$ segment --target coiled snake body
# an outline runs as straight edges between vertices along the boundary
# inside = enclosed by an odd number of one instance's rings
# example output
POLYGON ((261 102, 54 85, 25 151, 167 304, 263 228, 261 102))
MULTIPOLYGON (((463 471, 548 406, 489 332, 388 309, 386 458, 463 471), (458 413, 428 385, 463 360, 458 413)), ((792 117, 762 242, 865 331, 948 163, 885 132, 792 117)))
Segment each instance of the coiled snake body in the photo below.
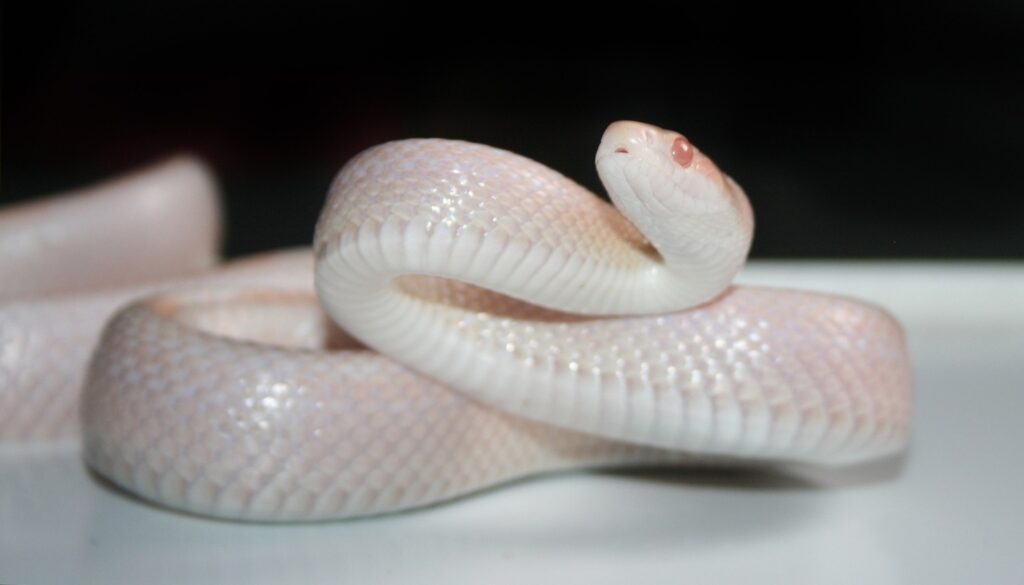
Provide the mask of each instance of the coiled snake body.
POLYGON ((853 300, 795 291, 730 287, 749 249, 753 223, 746 196, 709 159, 677 133, 624 121, 608 128, 597 153, 597 167, 618 212, 568 179, 534 161, 490 147, 447 140, 407 140, 374 147, 349 162, 335 180, 316 229, 312 259, 300 251, 196 279, 188 286, 154 286, 156 294, 122 309, 109 323, 88 369, 81 406, 85 459, 94 470, 130 491, 172 508, 234 519, 285 520, 341 518, 419 507, 523 475, 575 466, 668 463, 709 456, 729 460, 789 460, 828 464, 854 462, 893 453, 907 444, 912 378, 899 324, 882 310, 853 300))

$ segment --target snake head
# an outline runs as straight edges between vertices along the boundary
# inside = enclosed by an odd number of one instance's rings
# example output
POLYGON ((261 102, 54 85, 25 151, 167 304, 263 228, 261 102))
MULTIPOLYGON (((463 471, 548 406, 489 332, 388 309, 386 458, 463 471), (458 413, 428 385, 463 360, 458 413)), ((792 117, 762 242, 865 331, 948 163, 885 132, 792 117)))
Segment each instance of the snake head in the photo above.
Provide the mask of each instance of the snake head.
POLYGON ((597 155, 597 166, 643 167, 642 172, 663 175, 675 175, 676 182, 686 178, 689 183, 707 182, 710 188, 731 191, 739 187, 722 172, 712 160, 703 153, 684 136, 678 132, 662 129, 652 125, 633 121, 619 121, 611 124, 605 131, 597 155))
POLYGON ((747 216, 750 211, 745 195, 737 183, 720 170, 712 160, 680 133, 633 121, 619 121, 613 123, 606 129, 596 155, 597 168, 609 194, 622 211, 629 214, 620 204, 620 195, 627 193, 648 208, 654 210, 705 213, 726 208, 741 216, 747 216))
POLYGON ((679 264, 691 264, 696 257, 709 253, 716 265, 730 267, 725 272, 737 270, 744 260, 752 238, 753 218, 749 202, 739 185, 720 170, 715 163, 680 133, 633 121, 620 121, 609 125, 596 154, 596 165, 602 181, 615 205, 668 261, 679 264))

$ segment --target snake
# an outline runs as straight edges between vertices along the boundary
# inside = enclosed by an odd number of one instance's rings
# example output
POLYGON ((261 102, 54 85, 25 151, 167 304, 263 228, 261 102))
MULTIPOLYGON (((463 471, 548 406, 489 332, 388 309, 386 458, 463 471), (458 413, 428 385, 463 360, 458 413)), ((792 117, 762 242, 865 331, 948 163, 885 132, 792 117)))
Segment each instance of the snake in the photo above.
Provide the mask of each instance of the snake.
MULTIPOLYGON (((197 208, 207 209, 205 236, 190 235, 192 260, 178 263, 177 272, 90 295, 104 298, 63 384, 81 417, 65 426, 81 438, 83 459, 96 474, 126 492, 175 511, 230 520, 284 522, 346 519, 423 508, 524 477, 579 468, 713 463, 727 465, 851 465, 899 453, 909 445, 913 384, 906 338, 896 318, 872 303, 834 295, 732 284, 748 255, 755 227, 751 206, 742 188, 682 134, 640 122, 622 121, 606 128, 594 161, 612 205, 542 163, 499 148, 457 140, 405 139, 370 147, 347 162, 332 182, 309 249, 281 252, 216 266, 212 190, 194 161, 133 179, 179 190, 190 175, 193 192, 206 192, 197 208)), ((18 372, 30 351, 9 332, 11 316, 33 285, 0 299, 0 325, 6 338, 0 374, 23 381, 4 392, 25 401, 33 376, 18 372)), ((36 293, 30 318, 42 327, 54 302, 73 303, 83 292, 36 293)), ((144 244, 114 254, 153 256, 144 244)), ((115 231, 105 235, 123 249, 125 240, 115 231)), ((96 200, 109 196, 109 184, 91 195, 96 200)))
POLYGON ((0 343, 0 445, 49 444, 73 440, 80 435, 80 392, 103 327, 114 313, 132 301, 169 288, 276 285, 312 288, 312 262, 307 250, 282 250, 224 263, 219 259, 221 213, 215 183, 207 167, 194 157, 178 156, 120 178, 88 188, 0 209, 0 343))

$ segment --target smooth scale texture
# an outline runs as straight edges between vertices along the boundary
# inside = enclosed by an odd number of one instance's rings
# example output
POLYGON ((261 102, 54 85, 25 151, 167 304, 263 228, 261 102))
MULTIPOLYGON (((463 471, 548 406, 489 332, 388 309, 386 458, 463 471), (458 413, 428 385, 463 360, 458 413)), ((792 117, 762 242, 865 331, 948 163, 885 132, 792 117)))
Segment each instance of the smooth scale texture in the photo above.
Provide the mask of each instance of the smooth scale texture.
POLYGON ((511 416, 472 401, 355 342, 331 325, 311 293, 253 292, 165 296, 137 304, 119 314, 108 328, 90 375, 83 403, 85 458, 94 469, 134 493, 173 508, 225 518, 266 521, 332 519, 396 511, 438 502, 516 478, 545 471, 590 465, 649 464, 686 460, 684 455, 604 440, 511 416))
POLYGON ((104 323, 117 310, 131 300, 210 270, 217 262, 220 218, 215 185, 204 165, 191 158, 179 157, 88 189, 5 208, 0 214, 0 443, 48 440, 75 436, 78 428, 78 399, 88 361, 104 323))
POLYGON ((373 348, 468 395, 509 413, 608 438, 696 453, 834 463, 852 462, 891 453, 905 446, 909 425, 911 380, 904 338, 898 324, 881 309, 842 298, 778 290, 725 289, 747 252, 752 221, 744 193, 697 150, 687 166, 675 160, 677 134, 632 122, 610 126, 596 158, 610 196, 629 219, 568 179, 536 162, 491 147, 446 140, 403 141, 375 147, 352 160, 336 178, 315 235, 317 289, 324 307, 343 328, 373 348))
POLYGON ((0 444, 49 441, 79 436, 79 403, 88 363, 105 324, 115 312, 134 300, 163 291, 269 285, 310 290, 312 286, 312 258, 307 250, 283 250, 218 265, 219 203, 213 180, 203 163, 181 156, 95 187, 4 210, 0 215, 0 229, 13 228, 0 237, 0 264, 4 277, 0 281, 0 444))
MULTIPOLYGON (((31 269, 0 306, 0 439, 19 440, 72 434, 83 370, 101 326, 115 309, 140 296, 108 322, 88 368, 80 407, 85 460, 93 470, 134 494, 175 509, 229 519, 281 521, 347 518, 424 506, 530 474, 582 466, 678 463, 705 460, 751 464, 781 460, 836 464, 887 455, 905 447, 909 433, 912 379, 900 325, 881 309, 848 299, 803 292, 730 287, 749 249, 754 221, 744 192, 695 146, 680 150, 680 135, 635 122, 610 125, 596 156, 598 170, 617 210, 544 165, 498 149, 456 141, 410 140, 374 147, 355 158, 337 176, 317 227, 313 250, 275 254, 203 272, 204 260, 161 276, 156 267, 139 282, 98 289, 103 270, 75 275, 75 245, 46 260, 53 272, 34 285, 31 269)), ((181 166, 178 173, 140 174, 139 181, 205 193, 180 199, 201 226, 213 226, 210 181, 181 166)), ((125 247, 97 233, 98 247, 125 247)), ((21 214, 34 223, 37 231, 47 215, 21 214)), ((103 188, 88 199, 104 208, 103 188)), ((57 224, 78 214, 50 214, 57 224)))

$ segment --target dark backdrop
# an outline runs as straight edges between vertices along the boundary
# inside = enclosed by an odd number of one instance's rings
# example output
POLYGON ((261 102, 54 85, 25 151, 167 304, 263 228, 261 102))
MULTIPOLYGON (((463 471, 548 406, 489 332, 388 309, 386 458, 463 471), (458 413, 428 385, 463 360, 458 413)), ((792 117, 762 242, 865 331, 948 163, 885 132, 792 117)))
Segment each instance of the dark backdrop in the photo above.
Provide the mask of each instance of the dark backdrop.
POLYGON ((462 138, 511 149, 543 162, 601 193, 592 158, 603 128, 616 118, 647 121, 684 132, 745 187, 759 219, 753 255, 771 257, 1024 258, 1024 89, 1020 46, 1024 43, 1024 11, 1020 4, 981 2, 953 9, 863 5, 838 13, 731 8, 718 13, 698 13, 685 4, 676 12, 640 4, 587 5, 586 18, 555 17, 551 9, 515 4, 478 4, 452 11, 430 4, 421 15, 394 4, 355 10, 339 3, 329 10, 297 5, 117 2, 98 5, 3 7, 2 198, 7 202, 74 187, 180 151, 192 151, 212 163, 226 195, 228 255, 310 242, 313 223, 332 175, 357 151, 385 140, 418 136, 462 138))

